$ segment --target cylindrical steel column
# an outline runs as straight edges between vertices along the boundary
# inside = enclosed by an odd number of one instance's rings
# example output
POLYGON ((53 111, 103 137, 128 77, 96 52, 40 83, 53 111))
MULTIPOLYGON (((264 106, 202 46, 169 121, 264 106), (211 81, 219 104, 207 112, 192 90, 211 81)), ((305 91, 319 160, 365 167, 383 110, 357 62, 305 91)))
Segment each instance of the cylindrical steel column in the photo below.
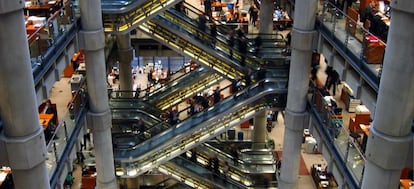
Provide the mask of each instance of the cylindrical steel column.
POLYGON ((266 144, 266 131, 267 133, 266 126, 266 111, 263 111, 254 117, 254 127, 252 139, 253 144, 252 145, 252 149, 261 149, 265 148, 266 144))
POLYGON ((391 5, 392 9, 391 13, 392 21, 389 30, 386 52, 384 58, 382 75, 379 90, 374 120, 370 129, 370 134, 367 142, 365 169, 362 182, 362 188, 398 188, 400 175, 401 171, 404 166, 413 166, 412 161, 413 135, 411 131, 411 127, 414 116, 414 85, 412 72, 414 72, 414 37, 410 31, 414 23, 414 1, 408 0, 402 0, 398 1, 391 1, 391 5), (408 158, 412 158, 410 164, 408 158))
POLYGON ((111 117, 108 100, 108 95, 106 83, 106 75, 104 49, 105 43, 102 23, 101 0, 83 0, 79 0, 82 20, 82 28, 79 33, 82 40, 80 41, 85 51, 86 72, 89 100, 89 110, 87 118, 87 122, 88 126, 92 131, 95 154, 97 177, 97 187, 101 189, 112 189, 117 187, 114 166, 111 131, 111 117))
MULTIPOLYGON (((260 6, 260 13, 259 18, 260 16, 260 22, 259 33, 262 34, 271 34, 273 31, 273 19, 274 7, 273 0, 262 0, 260 6)), ((270 35, 263 35, 262 38, 266 38, 266 36, 272 36, 270 35)))
POLYGON ((25 1, 11 0, 0 2, 0 25, 3 26, 0 35, 0 108, 0 114, 3 121, 4 128, 0 136, 0 161, 11 167, 13 173, 13 177, 15 188, 22 189, 42 188, 49 189, 49 177, 45 161, 47 154, 43 129, 39 123, 35 89, 32 71, 23 11, 25 5, 25 1))
MULTIPOLYGON (((133 56, 133 50, 131 46, 131 42, 130 35, 129 33, 125 34, 121 34, 117 35, 117 41, 119 60, 119 72, 120 90, 123 91, 132 91, 133 89, 132 72, 132 66, 131 64, 133 56)), ((124 93, 126 94, 122 94, 124 98, 125 96, 123 95, 127 95, 131 97, 132 97, 132 93, 124 93)))
POLYGON ((293 25, 292 38, 291 46, 292 50, 290 69, 287 104, 285 118, 285 128, 281 172, 279 184, 279 189, 288 189, 297 188, 297 182, 299 170, 301 151, 301 146, 303 134, 303 128, 307 125, 306 98, 308 89, 310 66, 312 54, 312 45, 314 32, 314 27, 316 16, 317 4, 317 0, 297 0, 295 4, 295 11, 294 15, 295 21, 293 25))

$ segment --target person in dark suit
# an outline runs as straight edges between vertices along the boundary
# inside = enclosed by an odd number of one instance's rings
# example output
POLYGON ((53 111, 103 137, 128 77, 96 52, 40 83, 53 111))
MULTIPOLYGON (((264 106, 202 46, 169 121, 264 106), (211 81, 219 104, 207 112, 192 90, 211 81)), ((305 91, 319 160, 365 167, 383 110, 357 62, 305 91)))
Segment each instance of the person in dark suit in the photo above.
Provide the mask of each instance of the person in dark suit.
POLYGON ((372 9, 372 15, 370 21, 369 32, 376 36, 380 38, 381 40, 386 41, 388 33, 388 27, 384 21, 383 22, 382 17, 377 9, 372 9))
POLYGON ((333 96, 335 96, 336 92, 336 87, 338 83, 339 85, 340 80, 339 77, 339 73, 330 66, 328 66, 325 72, 328 76, 327 78, 325 87, 329 90, 330 90, 332 86, 334 87, 333 90, 333 96))
POLYGON ((364 25, 367 19, 370 20, 372 19, 372 9, 376 7, 376 5, 375 1, 371 0, 371 1, 365 8, 360 16, 360 20, 364 25))

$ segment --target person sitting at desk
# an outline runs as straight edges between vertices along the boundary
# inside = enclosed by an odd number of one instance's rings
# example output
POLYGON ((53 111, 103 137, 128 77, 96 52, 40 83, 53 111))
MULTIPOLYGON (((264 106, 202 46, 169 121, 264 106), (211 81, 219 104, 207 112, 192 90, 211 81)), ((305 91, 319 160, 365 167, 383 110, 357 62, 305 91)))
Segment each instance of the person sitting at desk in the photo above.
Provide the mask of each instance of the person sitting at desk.
POLYGON ((364 25, 364 27, 368 28, 368 26, 365 26, 366 19, 367 20, 371 20, 372 18, 372 8, 373 10, 376 6, 376 2, 373 0, 370 1, 370 2, 363 11, 360 16, 360 20, 364 25))
POLYGON ((388 27, 384 21, 383 22, 383 17, 380 12, 376 8, 372 9, 372 16, 370 20, 369 31, 369 32, 383 40, 386 41, 388 33, 388 27))

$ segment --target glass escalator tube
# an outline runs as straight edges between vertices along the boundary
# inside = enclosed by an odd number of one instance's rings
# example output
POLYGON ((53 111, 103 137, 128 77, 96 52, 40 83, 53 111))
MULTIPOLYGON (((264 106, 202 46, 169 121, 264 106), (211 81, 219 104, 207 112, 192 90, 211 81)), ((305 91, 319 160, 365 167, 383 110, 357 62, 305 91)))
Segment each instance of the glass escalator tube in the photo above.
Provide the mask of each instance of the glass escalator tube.
MULTIPOLYGON (((203 78, 205 74, 206 75, 212 74, 211 73, 211 69, 205 69, 204 67, 200 67, 195 70, 188 73, 180 76, 173 80, 168 81, 166 84, 159 88, 155 90, 148 95, 148 99, 143 99, 149 101, 149 103, 153 104, 155 100, 162 99, 166 96, 169 96, 169 94, 174 92, 178 90, 184 86, 188 86, 188 83, 198 78, 203 78)), ((180 70, 176 72, 184 72, 184 70, 180 70)))
MULTIPOLYGON (((176 157, 168 162, 166 166, 170 166, 172 170, 176 173, 180 173, 182 175, 186 175, 186 178, 190 178, 194 180, 198 183, 204 183, 212 188, 227 188, 231 189, 236 188, 247 188, 244 184, 230 178, 225 180, 220 177, 222 177, 221 173, 218 175, 211 170, 199 164, 194 163, 184 158, 180 157, 176 157)), ((221 165, 220 170, 222 173, 221 165)))
POLYGON ((187 83, 187 85, 181 85, 174 90, 169 93, 168 96, 164 96, 164 98, 159 99, 155 102, 155 106, 160 109, 164 110, 168 109, 185 100, 210 87, 214 85, 222 80, 222 77, 215 73, 211 74, 207 73, 205 74, 204 74, 199 77, 194 78, 194 80, 190 80, 190 81, 185 83, 187 83))
POLYGON ((268 79, 240 93, 245 93, 245 97, 241 96, 237 99, 234 99, 234 96, 220 102, 218 106, 214 106, 202 113, 191 117, 180 123, 172 127, 134 147, 129 149, 125 149, 114 152, 115 157, 115 161, 118 161, 117 166, 128 166, 131 170, 131 166, 135 170, 137 174, 149 169, 178 155, 183 151, 190 147, 194 146, 216 136, 227 129, 223 126, 232 127, 254 116, 255 112, 259 112, 272 105, 274 98, 285 97, 287 90, 279 85, 280 80, 268 79))

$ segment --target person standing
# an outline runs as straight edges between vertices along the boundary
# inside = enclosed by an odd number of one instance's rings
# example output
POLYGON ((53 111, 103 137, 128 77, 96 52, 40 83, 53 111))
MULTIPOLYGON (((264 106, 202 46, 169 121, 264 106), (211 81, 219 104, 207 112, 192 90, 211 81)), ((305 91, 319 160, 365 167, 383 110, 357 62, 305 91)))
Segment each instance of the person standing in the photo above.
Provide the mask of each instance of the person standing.
POLYGON ((145 132, 145 124, 142 118, 139 118, 137 122, 137 128, 140 134, 145 132))
POLYGON ((87 131, 84 135, 83 137, 84 141, 84 142, 83 146, 86 151, 87 148, 89 144, 90 146, 91 140, 91 133, 90 129, 87 129, 87 131))
POLYGON ((205 9, 204 11, 207 16, 209 16, 210 19, 212 16, 212 6, 211 8, 212 3, 211 0, 204 0, 204 9, 205 9))
POLYGON ((254 40, 256 50, 255 48, 255 52, 254 50, 256 56, 258 55, 262 47, 262 40, 260 36, 259 34, 254 40))
POLYGON ((253 23, 253 12, 254 8, 255 8, 253 4, 251 4, 248 10, 249 16, 250 21, 253 23))
POLYGON ((235 166, 238 166, 238 162, 239 158, 238 149, 235 147, 233 147, 232 150, 233 162, 235 166))
POLYGON ((202 14, 200 14, 198 18, 198 28, 199 30, 197 32, 197 36, 198 40, 202 40, 202 36, 203 36, 202 32, 206 31, 206 24, 207 22, 206 13, 202 14))
POLYGON ((233 57, 233 49, 232 51, 234 44, 234 29, 231 29, 229 32, 227 41, 229 49, 229 56, 231 60, 233 57))
POLYGON ((219 160, 215 154, 214 157, 212 159, 212 166, 213 170, 214 178, 218 178, 220 173, 219 170, 219 160))
POLYGON ((244 80, 245 78, 246 87, 250 86, 252 80, 251 76, 252 78, 252 71, 250 68, 247 73, 246 75, 245 73, 244 80))
POLYGON ((258 18, 259 10, 255 7, 254 6, 252 13, 251 12, 252 16, 251 14, 252 22, 253 26, 256 27, 256 22, 258 18))
POLYGON ((227 161, 225 161, 223 167, 222 165, 223 175, 223 181, 226 182, 227 182, 227 178, 229 167, 229 165, 227 161))
POLYGON ((190 150, 191 154, 190 160, 195 163, 197 162, 197 153, 195 149, 196 148, 193 148, 190 150))
POLYGON ((219 103, 221 99, 220 88, 218 85, 213 94, 214 100, 214 104, 218 103, 218 101, 219 103))
POLYGON ((65 182, 65 188, 69 188, 70 189, 72 187, 74 178, 73 177, 72 172, 69 172, 66 177, 65 182))
MULTIPOLYGON (((245 66, 245 58, 247 51, 247 40, 245 36, 244 35, 240 38, 239 39, 239 51, 241 55, 241 60, 240 64, 241 66, 245 66)), ((241 31, 241 30, 242 29, 238 30, 241 31)))
POLYGON ((213 48, 215 47, 217 32, 217 28, 215 23, 213 21, 213 25, 212 23, 210 30, 211 40, 211 44, 213 48))

